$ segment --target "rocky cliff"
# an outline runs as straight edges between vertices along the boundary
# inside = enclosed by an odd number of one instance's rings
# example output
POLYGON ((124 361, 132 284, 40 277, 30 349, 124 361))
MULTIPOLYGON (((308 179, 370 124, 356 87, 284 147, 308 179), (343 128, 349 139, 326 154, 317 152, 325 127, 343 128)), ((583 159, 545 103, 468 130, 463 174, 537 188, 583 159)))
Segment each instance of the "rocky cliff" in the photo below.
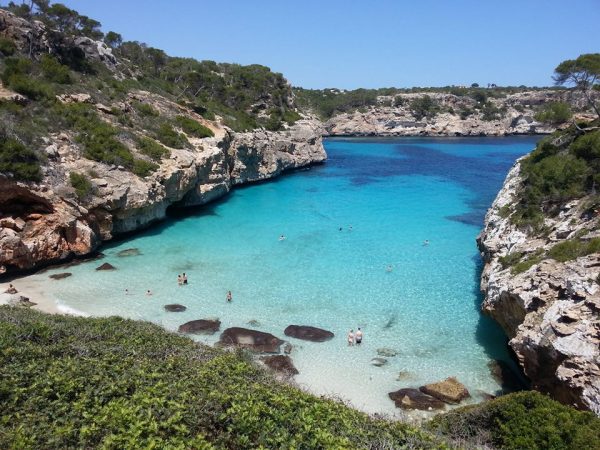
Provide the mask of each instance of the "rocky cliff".
MULTIPOLYGON (((207 121, 192 111, 159 96, 145 92, 133 92, 118 108, 129 109, 133 102, 143 101, 165 114, 172 113, 183 114, 209 127, 214 133, 214 137, 200 139, 189 137, 190 148, 180 149, 170 148, 170 158, 161 160, 158 170, 143 179, 120 166, 106 164, 82 157, 82 147, 68 131, 47 136, 45 150, 48 161, 43 168, 43 180, 39 183, 22 183, 0 174, 0 273, 8 273, 91 253, 102 243, 120 234, 140 229, 164 218, 170 205, 186 206, 201 205, 225 195, 236 185, 269 179, 285 171, 325 161, 326 157, 321 138, 322 130, 319 123, 311 120, 300 120, 285 130, 274 132, 259 130, 238 134, 214 122, 207 121), (69 182, 70 173, 88 174, 91 185, 90 193, 80 199, 69 182)), ((106 122, 116 120, 110 106, 95 104, 96 109, 106 122)), ((88 95, 72 95, 62 101, 77 102, 92 102, 88 95)))
POLYGON ((526 375, 531 379, 534 388, 548 393, 561 402, 600 413, 600 253, 593 253, 563 262, 550 258, 552 248, 575 238, 584 242, 600 236, 598 210, 590 210, 590 199, 586 197, 566 203, 555 217, 545 217, 544 234, 533 236, 519 229, 511 222, 508 212, 516 199, 523 180, 520 174, 522 161, 518 161, 510 172, 503 187, 486 216, 484 229, 478 238, 478 243, 485 261, 481 284, 485 297, 482 309, 501 325, 510 340, 509 345, 514 351, 526 375), (530 261, 521 267, 508 264, 511 258, 530 261))
POLYGON ((499 136, 519 134, 546 134, 556 130, 554 126, 537 122, 534 117, 539 106, 552 102, 567 102, 577 108, 584 107, 586 101, 579 95, 571 91, 559 90, 540 90, 538 91, 524 91, 498 98, 490 98, 484 107, 474 98, 467 96, 459 96, 448 93, 439 93, 431 92, 399 94, 394 96, 382 96, 378 98, 378 105, 336 115, 325 122, 324 126, 328 135, 335 136, 499 136), (422 115, 414 112, 412 101, 428 96, 436 113, 422 115))

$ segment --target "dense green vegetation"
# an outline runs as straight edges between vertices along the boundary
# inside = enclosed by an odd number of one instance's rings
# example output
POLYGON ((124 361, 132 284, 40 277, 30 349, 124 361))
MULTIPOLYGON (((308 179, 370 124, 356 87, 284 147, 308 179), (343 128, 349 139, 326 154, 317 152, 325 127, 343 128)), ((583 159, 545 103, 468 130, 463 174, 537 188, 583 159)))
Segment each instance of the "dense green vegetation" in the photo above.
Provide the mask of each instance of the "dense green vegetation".
POLYGON ((116 318, 90 319, 48 315, 18 308, 0 307, 0 449, 127 448, 226 448, 230 449, 265 448, 399 448, 406 443, 424 449, 438 446, 432 435, 404 424, 373 419, 338 402, 314 397, 293 387, 275 382, 271 376, 258 368, 243 353, 230 353, 195 344, 192 340, 165 331, 155 325, 116 318))
POLYGON ((568 122, 572 118, 572 113, 570 105, 566 103, 562 102, 552 102, 542 106, 535 116, 535 119, 540 122, 548 123, 556 125, 568 122))
POLYGON ((577 411, 534 392, 512 394, 478 405, 465 407, 437 417, 423 429, 402 423, 371 418, 336 401, 315 397, 280 382, 254 364, 247 353, 227 352, 200 345, 187 338, 168 332, 153 324, 116 318, 95 319, 50 315, 18 307, 0 307, 0 449, 24 449, 103 448, 107 449, 158 448, 181 449, 312 448, 441 448, 483 445, 509 449, 600 449, 600 420, 591 413, 577 411))
POLYGON ((600 184, 600 130, 596 129, 598 122, 585 125, 573 125, 565 130, 557 132, 539 142, 535 150, 522 162, 521 170, 524 181, 518 200, 510 219, 519 226, 535 232, 543 232, 543 218, 545 214, 553 215, 557 213, 562 205, 569 200, 592 194, 600 184))
POLYGON ((113 118, 100 117, 91 105, 61 105, 56 96, 61 94, 86 93, 91 95, 91 103, 102 103, 110 106, 127 100, 128 94, 136 90, 148 91, 189 108, 213 121, 218 114, 224 123, 235 130, 246 130, 262 127, 276 131, 300 118, 294 107, 292 90, 282 75, 260 65, 243 66, 167 56, 163 51, 138 42, 124 42, 119 34, 114 32, 102 33, 100 23, 58 3, 51 4, 46 0, 34 0, 30 2, 10 3, 3 8, 28 21, 42 21, 48 28, 47 41, 52 51, 41 51, 33 41, 30 46, 18 47, 17 42, 7 38, 0 38, 0 77, 4 86, 26 97, 28 101, 17 105, 11 101, 0 102, 1 170, 20 180, 35 181, 40 180, 41 149, 48 134, 68 129, 75 133, 77 140, 83 147, 85 157, 101 162, 119 165, 143 177, 156 170, 160 158, 169 155, 146 143, 136 147, 154 162, 135 156, 129 145, 137 140, 134 130, 145 130, 163 144, 175 148, 189 148, 187 138, 174 128, 182 129, 188 136, 200 138, 214 135, 211 130, 191 118, 167 114, 163 117, 153 105, 143 102, 134 102, 133 112, 111 107, 113 118), (87 57, 75 43, 77 35, 104 41, 112 50, 119 63, 117 69, 87 57))
POLYGON ((600 449, 600 420, 592 412, 582 412, 560 404, 541 394, 532 391, 512 394, 482 404, 461 408, 443 415, 439 415, 428 425, 429 429, 439 432, 459 443, 475 443, 483 448, 484 446, 512 450, 526 449, 531 450, 587 449, 591 450, 600 449))

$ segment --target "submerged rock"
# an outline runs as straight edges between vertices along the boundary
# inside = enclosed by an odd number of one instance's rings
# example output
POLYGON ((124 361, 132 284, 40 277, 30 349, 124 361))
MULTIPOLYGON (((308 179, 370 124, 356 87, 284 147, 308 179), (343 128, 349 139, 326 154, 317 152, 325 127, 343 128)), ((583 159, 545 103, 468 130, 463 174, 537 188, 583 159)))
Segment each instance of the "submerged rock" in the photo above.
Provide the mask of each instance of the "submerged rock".
POLYGON ((400 371, 396 379, 398 381, 404 381, 408 380, 415 379, 415 375, 411 372, 407 371, 400 371))
POLYGON ((285 355, 274 355, 260 358, 260 359, 266 366, 275 371, 283 374, 287 376, 292 376, 298 374, 299 372, 293 364, 292 360, 289 356, 285 355))
POLYGON ((103 263, 102 265, 96 268, 97 271, 101 271, 116 270, 116 267, 115 267, 109 263, 103 263))
POLYGON ((386 365, 388 362, 388 360, 384 358, 376 357, 371 359, 371 365, 378 367, 380 367, 386 365))
POLYGON ((454 377, 450 377, 442 381, 425 385, 420 387, 419 390, 424 393, 447 403, 458 404, 464 399, 470 397, 470 394, 464 385, 455 378, 454 377))
POLYGON ((334 333, 326 330, 315 327, 310 326, 294 325, 289 325, 284 331, 285 335, 299 339, 306 340, 314 342, 322 342, 330 340, 334 337, 334 333))
POLYGON ((398 355, 400 353, 395 350, 388 348, 379 348, 378 350, 377 348, 377 353, 379 356, 386 357, 394 357, 398 355))
POLYGON ((135 248, 129 248, 118 252, 116 256, 121 257, 138 256, 142 254, 141 253, 139 249, 135 248))
POLYGON ((260 327, 261 325, 262 324, 258 321, 253 319, 249 321, 248 320, 247 324, 253 327, 260 327))
POLYGON ((420 410, 427 411, 443 409, 445 407, 445 403, 429 395, 423 393, 417 389, 411 388, 405 388, 388 394, 391 399, 395 402, 396 407, 411 410, 415 409, 420 410))
POLYGON ((223 346, 236 346, 249 349, 253 351, 267 353, 279 353, 283 341, 272 334, 239 327, 233 327, 227 329, 221 334, 219 344, 223 346))
POLYGON ((285 344, 283 350, 285 354, 290 354, 292 352, 293 346, 288 342, 286 343, 285 344))
POLYGON ((167 304, 169 305, 164 305, 164 309, 169 312, 182 312, 187 310, 187 307, 183 305, 177 304, 167 304))
POLYGON ((72 276, 72 273, 66 272, 62 273, 61 273, 50 275, 49 277, 50 279, 59 280, 64 279, 68 277, 72 276))
POLYGON ((221 322, 219 320, 209 319, 201 319, 188 322, 181 325, 178 330, 180 333, 201 334, 213 334, 219 330, 221 322))

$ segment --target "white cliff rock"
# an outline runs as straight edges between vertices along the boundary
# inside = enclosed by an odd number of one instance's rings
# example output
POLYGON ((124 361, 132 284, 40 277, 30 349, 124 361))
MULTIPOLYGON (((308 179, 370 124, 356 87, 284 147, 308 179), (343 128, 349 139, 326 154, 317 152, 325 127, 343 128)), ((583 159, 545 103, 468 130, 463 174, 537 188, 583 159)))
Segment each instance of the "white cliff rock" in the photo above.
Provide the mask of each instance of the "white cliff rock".
POLYGON ((590 235, 589 230, 597 229, 600 222, 598 215, 585 214, 586 198, 571 202, 555 217, 545 219, 549 232, 547 236, 532 238, 511 223, 507 212, 521 181, 519 174, 521 162, 517 162, 508 175, 504 185, 486 216, 484 229, 477 240, 485 260, 480 286, 486 297, 481 308, 501 325, 509 338, 509 344, 514 351, 525 373, 531 380, 534 388, 550 393, 557 400, 600 414, 600 284, 600 254, 594 253, 565 263, 546 258, 521 273, 513 273, 510 268, 504 268, 499 258, 511 254, 540 255, 568 237, 590 235))

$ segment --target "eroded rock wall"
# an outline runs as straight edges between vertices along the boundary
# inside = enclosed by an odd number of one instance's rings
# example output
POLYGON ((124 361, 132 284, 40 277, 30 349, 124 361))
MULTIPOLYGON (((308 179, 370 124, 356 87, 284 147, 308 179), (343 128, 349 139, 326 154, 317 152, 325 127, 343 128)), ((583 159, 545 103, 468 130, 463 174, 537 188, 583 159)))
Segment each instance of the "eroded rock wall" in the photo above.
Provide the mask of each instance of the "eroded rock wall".
POLYGON ((593 254, 565 262, 559 262, 549 258, 541 258, 539 263, 520 273, 502 265, 501 257, 522 252, 524 259, 529 255, 542 254, 556 244, 573 237, 585 239, 599 236, 598 226, 600 218, 597 212, 587 210, 585 198, 571 202, 563 207, 557 217, 546 218, 545 225, 549 232, 543 237, 532 237, 517 228, 506 214, 507 206, 513 203, 520 184, 520 162, 517 162, 508 175, 504 185, 486 216, 484 229, 478 238, 478 243, 485 261, 481 284, 485 297, 482 309, 501 325, 509 338, 509 344, 516 354, 525 373, 531 380, 534 388, 549 393, 557 400, 600 414, 600 254, 593 254))
POLYGON ((103 164, 82 157, 80 149, 72 137, 64 133, 48 138, 47 152, 49 161, 44 170, 44 178, 41 184, 17 183, 0 174, 0 274, 35 268, 50 263, 61 261, 76 255, 85 255, 97 249, 101 243, 123 233, 137 230, 164 218, 168 207, 174 204, 181 206, 202 205, 227 194, 233 186, 271 178, 287 170, 322 162, 327 158, 322 144, 320 123, 309 120, 301 120, 284 131, 275 132, 257 131, 238 134, 214 124, 215 138, 191 139, 192 149, 171 149, 171 158, 162 161, 158 170, 147 178, 140 178, 122 167, 103 164), (89 174, 93 189, 92 194, 84 199, 78 199, 69 183, 69 174, 73 172, 89 174))

